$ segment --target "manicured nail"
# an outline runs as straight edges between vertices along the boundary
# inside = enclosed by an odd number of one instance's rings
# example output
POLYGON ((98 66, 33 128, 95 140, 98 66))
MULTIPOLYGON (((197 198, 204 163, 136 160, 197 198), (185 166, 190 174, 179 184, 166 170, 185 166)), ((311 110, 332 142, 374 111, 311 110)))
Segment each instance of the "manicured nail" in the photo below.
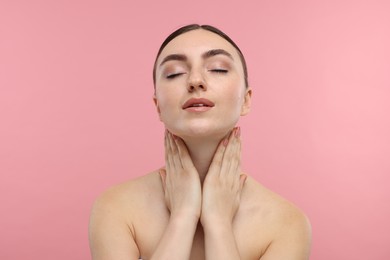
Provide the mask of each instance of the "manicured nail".
POLYGON ((240 127, 236 127, 234 130, 234 133, 235 137, 239 137, 240 133, 240 127))
POLYGON ((229 141, 228 138, 225 138, 223 141, 223 145, 226 146, 227 146, 229 141))

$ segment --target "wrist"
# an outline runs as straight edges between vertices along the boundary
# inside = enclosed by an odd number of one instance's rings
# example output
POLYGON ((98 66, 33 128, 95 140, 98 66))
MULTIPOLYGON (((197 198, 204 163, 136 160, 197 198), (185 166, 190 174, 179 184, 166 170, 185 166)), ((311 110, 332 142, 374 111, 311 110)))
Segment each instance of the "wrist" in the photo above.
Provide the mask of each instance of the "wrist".
POLYGON ((230 219, 218 217, 202 217, 201 219, 201 223, 204 229, 207 230, 205 229, 216 231, 220 231, 232 229, 232 220, 230 219))
POLYGON ((180 212, 182 213, 175 212, 177 213, 171 213, 171 215, 169 221, 171 223, 175 225, 182 226, 196 226, 199 220, 199 216, 198 216, 195 214, 180 212))
POLYGON ((233 226, 231 223, 225 222, 216 222, 212 223, 209 223, 205 225, 202 224, 203 229, 205 237, 208 240, 222 240, 233 235, 233 226))

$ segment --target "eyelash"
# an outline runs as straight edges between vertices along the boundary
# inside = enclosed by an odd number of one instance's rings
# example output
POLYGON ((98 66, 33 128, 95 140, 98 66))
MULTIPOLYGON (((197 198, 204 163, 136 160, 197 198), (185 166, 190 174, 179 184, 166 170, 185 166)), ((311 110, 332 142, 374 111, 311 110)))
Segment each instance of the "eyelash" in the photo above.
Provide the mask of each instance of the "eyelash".
MULTIPOLYGON (((220 74, 224 74, 228 73, 228 70, 224 69, 213 69, 208 71, 220 74)), ((176 74, 171 74, 166 76, 167 79, 173 79, 183 74, 186 74, 184 73, 174 73, 176 74)))
POLYGON ((210 72, 222 73, 226 73, 229 71, 225 69, 214 69, 209 71, 212 71, 210 72))
POLYGON ((166 76, 167 79, 172 79, 185 73, 174 73, 176 74, 171 74, 166 76))

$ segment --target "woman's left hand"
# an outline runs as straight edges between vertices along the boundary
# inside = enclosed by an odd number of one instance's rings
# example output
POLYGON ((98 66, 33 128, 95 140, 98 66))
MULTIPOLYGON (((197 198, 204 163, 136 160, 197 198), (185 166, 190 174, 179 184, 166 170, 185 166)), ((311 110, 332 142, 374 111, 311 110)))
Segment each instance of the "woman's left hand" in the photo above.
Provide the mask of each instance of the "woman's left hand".
POLYGON ((241 153, 240 128, 234 128, 228 137, 224 138, 220 143, 217 149, 203 184, 201 221, 203 226, 214 223, 223 223, 230 225, 239 207, 241 194, 247 175, 241 174, 240 167, 241 153))

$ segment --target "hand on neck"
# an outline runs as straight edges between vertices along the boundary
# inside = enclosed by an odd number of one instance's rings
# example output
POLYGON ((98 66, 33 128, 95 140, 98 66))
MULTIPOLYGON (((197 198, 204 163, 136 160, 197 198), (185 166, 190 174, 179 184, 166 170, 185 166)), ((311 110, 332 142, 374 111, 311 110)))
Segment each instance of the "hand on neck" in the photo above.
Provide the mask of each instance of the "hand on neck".
POLYGON ((197 170, 202 184, 207 174, 210 165, 212 161, 216 150, 219 144, 226 136, 220 138, 213 138, 193 139, 187 138, 183 139, 186 145, 194 165, 197 170))

